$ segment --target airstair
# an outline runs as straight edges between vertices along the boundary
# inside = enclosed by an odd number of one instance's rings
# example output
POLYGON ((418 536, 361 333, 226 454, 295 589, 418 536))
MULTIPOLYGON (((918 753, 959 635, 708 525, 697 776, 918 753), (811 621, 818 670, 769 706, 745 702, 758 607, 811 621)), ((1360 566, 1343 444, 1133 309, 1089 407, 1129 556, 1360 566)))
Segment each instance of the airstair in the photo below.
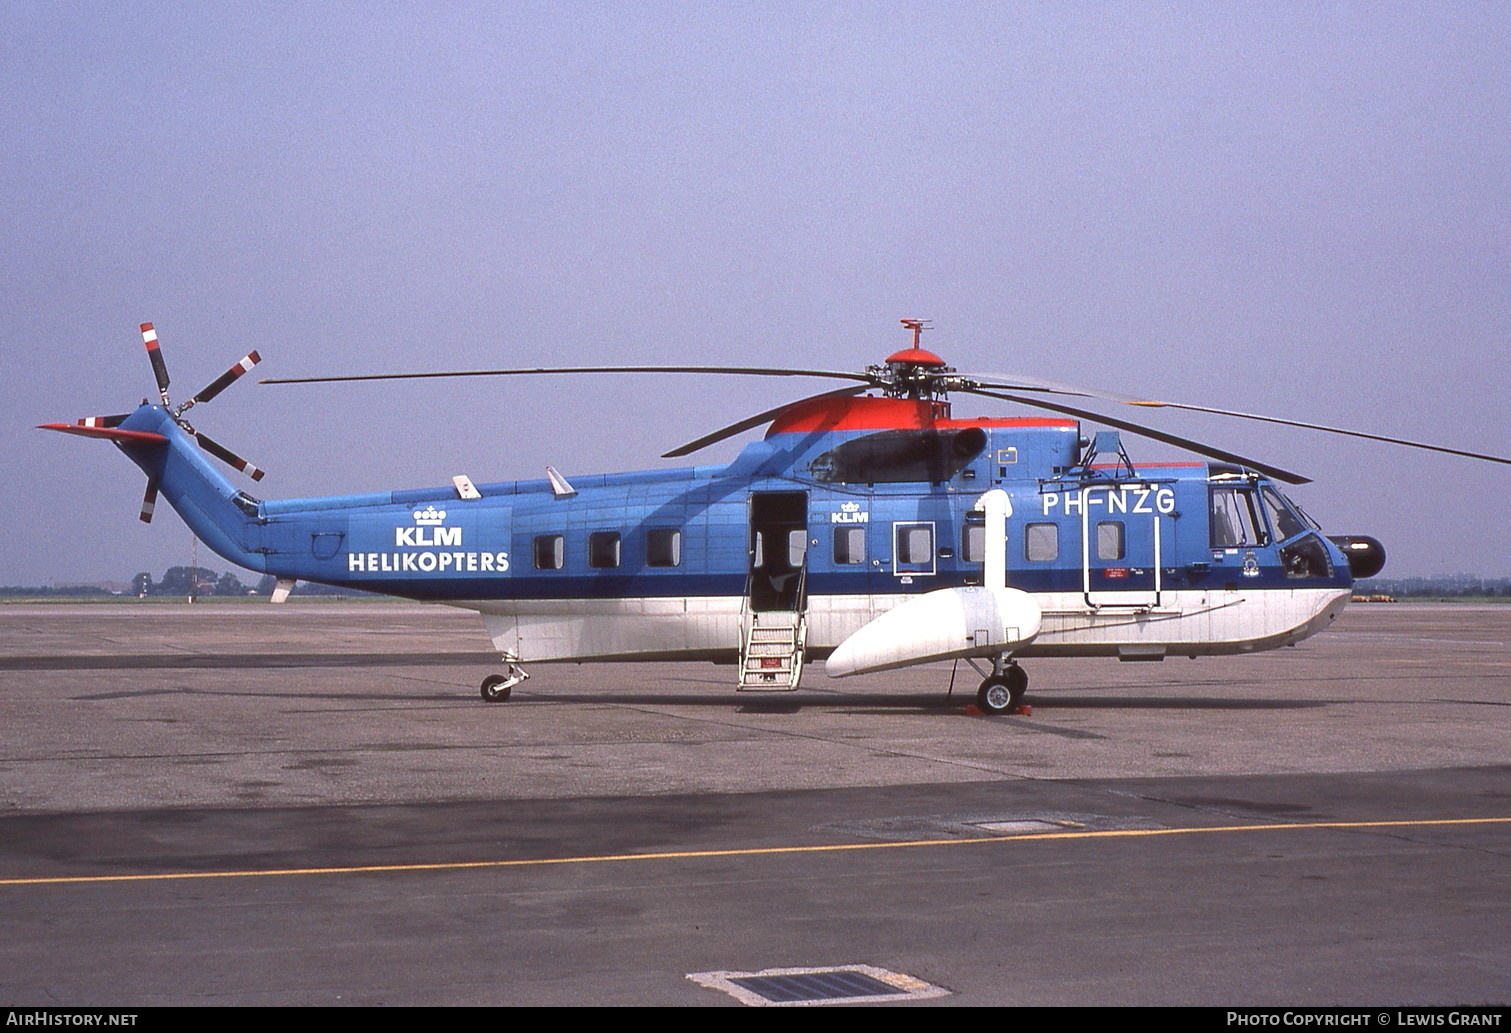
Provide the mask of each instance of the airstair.
POLYGON ((779 491, 753 493, 750 500, 750 554, 742 611, 738 691, 789 691, 797 688, 802 672, 806 636, 807 498, 806 492, 779 491))
POLYGON ((803 611, 762 611, 746 610, 737 689, 743 691, 788 691, 797 689, 802 672, 806 634, 806 617, 803 611))

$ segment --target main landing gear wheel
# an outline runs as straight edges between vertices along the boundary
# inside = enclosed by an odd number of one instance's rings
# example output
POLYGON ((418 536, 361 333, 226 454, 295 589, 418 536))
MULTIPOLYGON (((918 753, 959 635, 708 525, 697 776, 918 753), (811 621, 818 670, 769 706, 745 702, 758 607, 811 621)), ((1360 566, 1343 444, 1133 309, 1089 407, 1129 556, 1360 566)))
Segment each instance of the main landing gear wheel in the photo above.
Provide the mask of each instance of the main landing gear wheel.
POLYGON ((1018 709, 1026 691, 1028 680, 1027 673, 1015 664, 1005 668, 1002 674, 989 676, 980 685, 977 695, 977 705, 982 712, 989 715, 998 715, 1012 713, 1018 709))
POLYGON ((510 696, 514 687, 531 677, 518 663, 518 658, 513 653, 505 652, 501 658, 506 666, 505 672, 490 675, 482 681, 480 688, 482 699, 490 703, 506 701, 510 696))
POLYGON ((517 679, 500 674, 491 674, 481 682, 481 697, 488 702, 501 702, 507 700, 517 679))

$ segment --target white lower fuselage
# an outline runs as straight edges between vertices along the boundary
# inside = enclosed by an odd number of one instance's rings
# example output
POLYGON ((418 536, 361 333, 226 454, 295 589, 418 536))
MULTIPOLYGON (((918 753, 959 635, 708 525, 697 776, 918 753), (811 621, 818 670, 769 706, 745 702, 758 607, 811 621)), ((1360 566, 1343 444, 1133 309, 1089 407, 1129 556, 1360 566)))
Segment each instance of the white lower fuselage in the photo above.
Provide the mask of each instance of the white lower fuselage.
MULTIPOLYGON (((1042 609, 1042 627, 1036 639, 1014 651, 1014 656, 1117 656, 1127 659, 1157 659, 1164 656, 1228 655, 1288 646, 1324 629, 1340 613, 1351 595, 1347 589, 1325 588, 1166 591, 1154 607, 1103 605, 1091 609, 1080 593, 1044 593, 1033 596, 1042 609)), ((610 660, 705 660, 734 663, 739 653, 745 609, 742 597, 719 596, 554 600, 472 600, 454 604, 479 611, 497 649, 523 662, 610 660)), ((885 595, 811 596, 807 609, 807 652, 811 658, 822 658, 869 622, 913 596, 885 595)))

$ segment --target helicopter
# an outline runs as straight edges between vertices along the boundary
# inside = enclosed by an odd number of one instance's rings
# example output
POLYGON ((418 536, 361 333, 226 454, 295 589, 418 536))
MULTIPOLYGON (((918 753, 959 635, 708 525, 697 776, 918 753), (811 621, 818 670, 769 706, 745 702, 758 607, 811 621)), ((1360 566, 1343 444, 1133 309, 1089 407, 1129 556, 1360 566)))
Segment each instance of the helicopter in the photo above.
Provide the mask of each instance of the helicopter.
POLYGON ((841 380, 845 385, 755 414, 671 450, 662 458, 679 458, 764 424, 767 432, 729 463, 567 477, 549 465, 542 479, 477 484, 463 474, 442 487, 280 500, 259 499, 231 484, 206 455, 261 481, 265 472, 189 424, 186 412, 213 399, 262 361, 255 351, 176 407, 155 327, 140 325, 160 398, 126 413, 40 427, 111 441, 147 474, 140 520, 149 523, 160 493, 208 547, 239 566, 278 578, 272 600, 283 601, 300 580, 477 610, 503 664, 479 686, 483 700, 501 702, 542 662, 710 661, 734 666, 738 692, 796 690, 808 661, 821 660, 830 678, 964 659, 981 676, 975 703, 988 716, 1019 711, 1029 681, 1022 659, 1098 655, 1128 662, 1249 653, 1294 644, 1328 627, 1350 600, 1353 582, 1383 569, 1385 547, 1369 535, 1327 535, 1280 487, 1308 483, 1301 474, 1127 419, 1085 409, 1083 398, 1146 408, 1183 409, 1305 428, 1504 464, 1507 458, 1270 416, 1126 396, 1018 375, 961 373, 921 344, 928 320, 903 319, 912 344, 862 371, 698 366, 555 367, 270 379, 277 384, 478 376, 621 375, 721 375, 841 380), (1134 464, 1121 441, 1123 432, 1178 446, 1200 460, 1134 464), (1043 416, 956 417, 952 394, 1019 403, 1043 416), (1083 433, 1082 420, 1113 429, 1083 433))

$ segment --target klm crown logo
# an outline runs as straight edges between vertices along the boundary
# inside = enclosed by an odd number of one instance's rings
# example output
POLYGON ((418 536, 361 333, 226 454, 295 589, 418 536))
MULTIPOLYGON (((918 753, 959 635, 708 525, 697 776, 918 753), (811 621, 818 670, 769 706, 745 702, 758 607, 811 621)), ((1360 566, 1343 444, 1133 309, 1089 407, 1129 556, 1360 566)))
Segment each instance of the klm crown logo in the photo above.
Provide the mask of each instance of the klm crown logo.
POLYGON ((831 523, 838 524, 864 524, 869 522, 869 513, 861 508, 860 503, 851 501, 841 503, 838 510, 830 513, 831 523))
POLYGON ((460 547, 462 543, 462 527, 442 527, 448 513, 431 505, 423 509, 414 510, 412 515, 415 526, 395 528, 394 544, 401 547, 460 547))

